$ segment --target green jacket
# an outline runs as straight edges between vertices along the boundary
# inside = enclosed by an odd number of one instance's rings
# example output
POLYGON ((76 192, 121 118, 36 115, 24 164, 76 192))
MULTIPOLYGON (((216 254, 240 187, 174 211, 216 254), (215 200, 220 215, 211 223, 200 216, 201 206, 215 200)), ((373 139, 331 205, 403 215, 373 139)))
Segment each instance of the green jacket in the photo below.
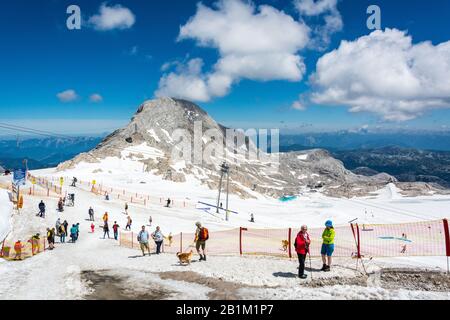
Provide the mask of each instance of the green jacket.
POLYGON ((327 227, 323 232, 322 237, 324 245, 325 244, 334 244, 335 232, 334 228, 327 229, 327 227))

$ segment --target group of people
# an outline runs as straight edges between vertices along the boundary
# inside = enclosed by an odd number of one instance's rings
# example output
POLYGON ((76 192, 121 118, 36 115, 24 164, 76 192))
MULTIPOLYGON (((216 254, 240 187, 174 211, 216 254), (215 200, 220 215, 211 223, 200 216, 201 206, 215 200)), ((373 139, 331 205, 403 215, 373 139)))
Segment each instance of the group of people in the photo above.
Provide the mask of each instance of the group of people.
POLYGON ((78 240, 79 236, 79 228, 80 224, 78 223, 74 224, 69 228, 69 224, 66 219, 61 224, 61 220, 62 219, 58 218, 55 225, 55 228, 51 229, 53 230, 53 238, 54 238, 54 234, 56 229, 56 234, 60 239, 60 243, 65 243, 66 237, 69 236, 69 232, 70 234, 71 242, 74 243, 78 240))
MULTIPOLYGON (((322 242, 321 253, 323 265, 320 270, 328 273, 331 269, 332 260, 332 256, 334 251, 334 244, 335 232, 333 224, 331 220, 327 220, 325 224, 325 228, 322 234, 322 242)), ((302 226, 300 231, 297 235, 294 244, 298 258, 299 264, 298 275, 300 279, 305 279, 308 277, 305 273, 305 265, 306 257, 310 252, 311 239, 308 233, 308 229, 306 225, 302 226)))
MULTIPOLYGON (((294 245, 298 258, 299 265, 298 272, 299 278, 306 279, 305 266, 307 255, 310 254, 311 239, 308 233, 308 227, 304 224, 295 239, 294 245)), ((325 224, 325 228, 322 234, 322 240, 321 255, 323 264, 320 270, 326 272, 331 271, 332 258, 334 247, 335 230, 332 221, 328 220, 325 224)), ((69 223, 65 219, 62 224, 59 217, 54 228, 47 228, 47 238, 50 250, 54 249, 54 242, 55 234, 60 237, 60 242, 64 243, 67 235, 70 231, 71 242, 75 243, 79 237, 79 223, 73 224, 69 231, 69 223)), ((165 237, 158 225, 154 232, 150 234, 143 225, 137 237, 143 256, 147 253, 151 255, 149 242, 151 237, 156 244, 156 254, 160 254, 165 237)), ((206 261, 206 242, 209 238, 208 229, 203 227, 201 223, 197 221, 194 241, 196 250, 200 257, 199 261, 206 261)), ((103 240, 106 236, 110 239, 109 230, 109 216, 106 211, 103 217, 103 240)), ((128 205, 126 202, 125 207, 125 214, 127 214, 127 219, 126 230, 131 230, 132 220, 128 212, 128 205)), ((114 239, 118 241, 119 226, 116 220, 112 226, 114 239)), ((45 218, 45 213, 46 207, 43 201, 39 202, 39 212, 38 216, 45 218)), ((16 254, 16 258, 20 256, 23 245, 19 240, 14 247, 16 254)), ((94 221, 94 211, 92 207, 89 208, 89 221, 94 221)), ((33 240, 38 243, 39 237, 38 233, 33 240)), ((167 199, 167 207, 171 205, 171 200, 167 199)), ((150 216, 148 225, 152 225, 152 217, 150 216)), ((254 216, 252 213, 250 222, 254 222, 254 216)), ((91 227, 93 233, 95 227, 92 222, 91 227)), ((60 207, 62 200, 61 198, 58 204, 58 208, 60 207)))
POLYGON ((137 239, 140 245, 140 246, 143 256, 145 256, 145 251, 147 251, 149 256, 151 255, 150 250, 149 241, 150 237, 152 238, 155 243, 156 247, 156 253, 158 256, 161 252, 161 250, 165 236, 163 234, 159 226, 157 226, 155 231, 150 235, 146 229, 144 225, 143 227, 142 225, 141 230, 137 236, 137 239))

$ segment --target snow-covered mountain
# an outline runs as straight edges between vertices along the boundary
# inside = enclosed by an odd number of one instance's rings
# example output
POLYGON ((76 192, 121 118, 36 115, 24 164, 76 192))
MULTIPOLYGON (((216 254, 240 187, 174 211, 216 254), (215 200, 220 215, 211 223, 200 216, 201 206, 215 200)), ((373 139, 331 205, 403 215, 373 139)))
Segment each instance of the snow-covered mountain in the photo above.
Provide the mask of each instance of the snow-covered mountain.
MULTIPOLYGON (((128 125, 106 137, 96 148, 89 152, 80 154, 72 160, 59 164, 58 170, 74 169, 84 163, 99 164, 92 172, 102 172, 102 161, 107 158, 111 158, 135 162, 147 172, 175 182, 184 182, 188 177, 193 177, 212 189, 217 189, 220 176, 219 167, 224 160, 230 165, 230 191, 244 198, 248 198, 260 194, 276 197, 288 194, 296 194, 304 188, 319 189, 324 193, 333 196, 365 195, 383 187, 388 183, 397 181, 391 176, 383 173, 370 177, 357 175, 346 169, 341 161, 335 159, 325 150, 313 150, 278 154, 268 160, 249 159, 247 155, 239 154, 241 148, 255 151, 256 147, 250 139, 238 131, 234 131, 241 144, 231 147, 226 145, 226 128, 215 121, 197 105, 187 101, 169 98, 161 98, 145 102, 140 106, 128 125), (174 151, 180 153, 179 141, 173 137, 174 132, 181 130, 192 137, 190 155, 192 160, 199 155, 194 143, 195 139, 205 151, 213 146, 223 147, 223 154, 213 152, 210 163, 203 158, 201 162, 183 161, 174 158, 174 151), (195 129, 201 122, 201 136, 195 135, 195 129), (215 137, 211 138, 204 134, 210 130, 216 132, 215 137)), ((267 154, 259 152, 262 158, 267 159, 267 154)))

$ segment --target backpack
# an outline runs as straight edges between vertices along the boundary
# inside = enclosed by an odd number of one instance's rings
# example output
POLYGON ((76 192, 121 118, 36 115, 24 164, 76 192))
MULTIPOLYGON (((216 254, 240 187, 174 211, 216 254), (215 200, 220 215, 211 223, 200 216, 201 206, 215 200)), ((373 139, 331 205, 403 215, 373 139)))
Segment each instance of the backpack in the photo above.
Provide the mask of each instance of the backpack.
POLYGON ((200 229, 199 236, 199 240, 201 241, 205 241, 209 239, 209 232, 207 228, 204 227, 200 229))

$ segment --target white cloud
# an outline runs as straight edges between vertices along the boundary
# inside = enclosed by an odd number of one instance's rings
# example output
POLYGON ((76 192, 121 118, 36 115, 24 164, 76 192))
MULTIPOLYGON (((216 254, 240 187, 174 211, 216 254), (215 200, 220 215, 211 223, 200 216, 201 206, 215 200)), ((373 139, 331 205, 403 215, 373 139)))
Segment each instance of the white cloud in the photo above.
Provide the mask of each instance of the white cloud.
MULTIPOLYGON (((220 0, 215 5, 215 10, 202 4, 198 5, 196 14, 180 29, 179 40, 194 39, 199 46, 214 48, 218 50, 220 57, 208 74, 197 70, 191 70, 191 63, 199 66, 199 59, 193 59, 188 62, 188 66, 183 67, 162 77, 156 95, 162 95, 170 92, 175 97, 190 98, 197 97, 199 101, 205 101, 228 94, 233 84, 243 79, 262 81, 281 80, 300 81, 306 72, 306 68, 302 58, 298 53, 301 49, 305 48, 309 40, 309 28, 302 22, 297 21, 289 15, 268 5, 263 5, 256 7, 251 3, 240 0, 220 0), (190 90, 178 85, 186 82, 190 83, 190 90)), ((167 64, 162 67, 164 72, 172 66, 167 64)))
POLYGON ((78 95, 77 94, 74 90, 70 89, 65 91, 64 91, 57 94, 57 96, 60 101, 65 103, 74 101, 78 99, 78 95))
POLYGON ((294 103, 293 101, 292 107, 293 109, 301 111, 305 111, 306 109, 305 105, 303 104, 299 101, 295 101, 294 103))
POLYGON ((313 36, 309 47, 321 50, 326 49, 330 43, 332 35, 342 30, 343 28, 343 23, 341 15, 337 8, 337 4, 338 0, 294 0, 294 4, 298 11, 301 17, 307 16, 305 17, 323 16, 324 24, 315 26, 313 29, 313 36))
POLYGON ((94 103, 99 103, 103 101, 103 97, 99 94, 97 93, 95 93, 90 96, 89 100, 94 103))
POLYGON ((94 29, 101 31, 107 31, 117 29, 126 29, 130 28, 134 25, 135 21, 135 15, 131 11, 131 10, 118 4, 113 6, 108 6, 106 3, 102 3, 99 10, 99 14, 93 16, 89 18, 88 23, 94 27, 94 29))
POLYGON ((339 48, 321 57, 317 63, 316 73, 311 76, 311 82, 316 87, 311 96, 312 102, 320 104, 349 106, 351 112, 369 112, 381 115, 385 120, 402 121, 413 119, 432 109, 450 107, 450 41, 435 45, 430 42, 412 44, 412 38, 404 32, 394 29, 387 29, 383 31, 375 31, 354 41, 342 41, 339 48))
POLYGON ((323 13, 335 10, 337 5, 337 0, 295 0, 294 3, 297 8, 302 15, 313 16, 321 15, 323 13))
POLYGON ((291 106, 291 108, 297 110, 301 111, 305 111, 307 109, 306 106, 305 96, 304 94, 300 94, 298 100, 294 101, 291 106))
POLYGON ((210 100, 210 94, 208 90, 205 78, 202 74, 203 60, 197 58, 189 61, 186 66, 181 66, 174 72, 165 75, 160 79, 159 88, 154 94, 159 97, 164 96, 188 99, 189 100, 204 102, 210 100))

